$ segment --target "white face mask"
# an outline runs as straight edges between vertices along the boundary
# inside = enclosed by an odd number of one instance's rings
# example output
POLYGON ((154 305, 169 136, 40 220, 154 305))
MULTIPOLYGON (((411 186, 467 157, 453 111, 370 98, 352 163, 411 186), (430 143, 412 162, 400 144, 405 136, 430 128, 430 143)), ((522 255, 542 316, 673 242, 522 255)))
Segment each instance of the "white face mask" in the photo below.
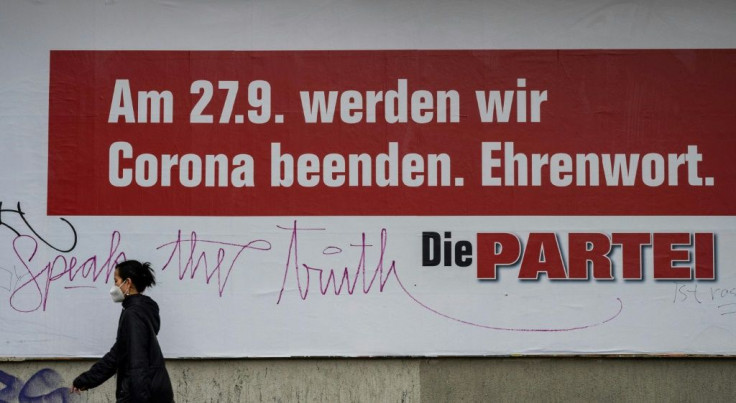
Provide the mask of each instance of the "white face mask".
MULTIPOLYGON (((114 303, 120 303, 124 300, 125 296, 120 287, 113 285, 109 292, 114 303)), ((121 285, 122 287, 122 282, 121 285)))

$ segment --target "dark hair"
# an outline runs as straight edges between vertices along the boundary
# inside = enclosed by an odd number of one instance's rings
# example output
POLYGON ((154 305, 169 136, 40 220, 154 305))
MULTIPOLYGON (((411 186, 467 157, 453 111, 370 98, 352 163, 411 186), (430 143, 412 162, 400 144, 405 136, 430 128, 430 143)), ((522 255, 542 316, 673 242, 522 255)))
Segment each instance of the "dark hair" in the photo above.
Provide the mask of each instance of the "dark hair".
POLYGON ((127 260, 116 265, 120 278, 124 280, 130 278, 138 292, 143 292, 148 287, 156 284, 153 270, 150 263, 146 262, 144 263, 134 260, 127 260))

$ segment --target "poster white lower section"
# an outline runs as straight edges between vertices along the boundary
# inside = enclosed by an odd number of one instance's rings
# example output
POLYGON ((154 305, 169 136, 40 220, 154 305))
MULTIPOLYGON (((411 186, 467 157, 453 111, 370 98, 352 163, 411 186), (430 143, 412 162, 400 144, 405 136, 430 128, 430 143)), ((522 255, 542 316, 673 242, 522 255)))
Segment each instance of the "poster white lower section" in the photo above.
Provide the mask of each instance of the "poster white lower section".
MULTIPOLYGON (((0 308, 0 356, 54 357, 103 355, 113 343, 120 307, 107 295, 112 283, 111 262, 128 258, 150 261, 157 271, 157 286, 145 292, 160 304, 162 323, 160 341, 166 357, 400 356, 616 353, 651 354, 733 354, 736 329, 736 251, 735 217, 291 217, 219 218, 136 217, 124 218, 75 217, 68 222, 26 211, 23 218, 5 203, 0 234, 0 308), (589 280, 550 279, 550 272, 538 271, 538 279, 519 279, 521 273, 561 257, 565 267, 579 250, 569 250, 568 234, 618 234, 713 233, 714 280, 656 280, 653 255, 662 245, 641 245, 641 279, 624 278, 622 255, 631 251, 615 245, 609 253, 612 279, 604 279, 591 267, 589 280), (508 233, 519 239, 520 255, 515 264, 499 265, 495 281, 478 279, 479 233, 508 233), (560 250, 530 251, 530 234, 555 234, 560 250), (79 236, 72 251, 60 253, 74 243, 74 231, 79 236), (536 252, 536 260, 521 257, 536 252), (439 256, 433 243, 440 239, 439 256)), ((697 244, 668 246, 670 251, 686 251, 671 261, 674 268, 694 271, 697 244)))

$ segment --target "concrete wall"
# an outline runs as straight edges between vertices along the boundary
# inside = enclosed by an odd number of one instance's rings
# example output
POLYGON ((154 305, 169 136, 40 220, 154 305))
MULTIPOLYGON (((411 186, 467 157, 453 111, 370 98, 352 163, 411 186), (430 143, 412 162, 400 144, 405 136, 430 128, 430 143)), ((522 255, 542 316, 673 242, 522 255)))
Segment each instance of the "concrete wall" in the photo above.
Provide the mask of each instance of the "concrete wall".
MULTIPOLYGON (((563 401, 567 402, 614 401, 678 402, 733 401, 736 397, 736 359, 714 358, 435 358, 377 359, 255 359, 233 360, 172 360, 167 363, 178 402, 402 402, 563 401)), ((114 402, 114 380, 81 395, 68 395, 68 387, 75 376, 89 367, 94 361, 0 361, 0 402, 37 402, 45 394, 44 402, 114 402)))

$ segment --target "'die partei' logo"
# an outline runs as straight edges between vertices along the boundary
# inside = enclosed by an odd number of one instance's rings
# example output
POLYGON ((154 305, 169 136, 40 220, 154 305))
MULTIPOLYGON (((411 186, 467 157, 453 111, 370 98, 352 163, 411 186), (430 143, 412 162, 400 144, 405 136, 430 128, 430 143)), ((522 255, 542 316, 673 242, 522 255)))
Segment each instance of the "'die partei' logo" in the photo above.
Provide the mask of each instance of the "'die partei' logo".
MULTIPOLYGON (((513 233, 496 232, 492 233, 476 233, 477 265, 477 279, 496 280, 499 268, 515 269, 518 262, 518 280, 539 280, 542 273, 552 280, 588 280, 592 278, 598 280, 614 280, 618 275, 627 280, 643 280, 645 268, 650 266, 654 280, 716 280, 715 249, 715 235, 711 233, 569 233, 566 254, 562 249, 556 232, 531 232, 524 243, 513 233), (645 264, 645 248, 651 248, 651 264, 645 264), (615 264, 611 256, 616 249, 621 256, 620 264, 615 264)), ((422 232, 422 266, 469 267, 475 256, 473 242, 466 240, 453 241, 449 232, 422 232)))

